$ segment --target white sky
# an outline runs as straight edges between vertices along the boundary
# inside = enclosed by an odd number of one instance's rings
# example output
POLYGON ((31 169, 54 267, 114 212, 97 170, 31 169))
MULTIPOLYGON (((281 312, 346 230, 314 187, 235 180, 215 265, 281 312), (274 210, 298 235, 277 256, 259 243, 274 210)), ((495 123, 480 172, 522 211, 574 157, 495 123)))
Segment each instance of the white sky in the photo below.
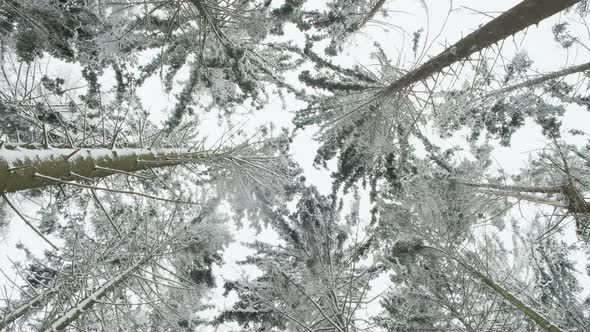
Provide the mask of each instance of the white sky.
MULTIPOLYGON (((387 18, 380 17, 365 28, 350 41, 343 55, 337 58, 338 63, 346 65, 361 64, 371 67, 369 56, 373 42, 378 40, 391 59, 400 59, 402 67, 408 69, 415 65, 411 50, 411 34, 421 28, 425 29, 421 45, 431 45, 425 54, 432 56, 489 20, 493 16, 515 5, 518 0, 424 0, 389 0, 386 6, 390 11, 387 18), (447 14, 452 9, 446 22, 447 14)), ((562 18, 559 14, 536 26, 505 40, 502 53, 509 59, 518 45, 527 50, 529 56, 534 62, 533 67, 541 72, 554 71, 570 65, 586 62, 589 58, 586 50, 576 47, 566 51, 552 39, 551 26, 562 18)), ((249 242, 255 239, 276 242, 276 236, 272 230, 264 230, 260 235, 248 228, 237 230, 234 226, 235 243, 227 248, 224 255, 225 265, 217 269, 219 288, 212 293, 211 300, 221 310, 224 306, 231 307, 236 298, 231 296, 225 299, 222 295, 223 278, 236 279, 245 273, 234 261, 244 259, 248 250, 238 242, 249 242)), ((497 147, 493 155, 498 167, 510 173, 515 173, 523 166, 531 153, 545 146, 547 142, 540 134, 540 127, 528 122, 526 127, 514 134, 511 147, 497 147)), ((327 194, 331 189, 330 170, 316 170, 312 165, 317 145, 314 141, 315 129, 311 127, 299 133, 291 148, 294 157, 304 169, 307 183, 317 186, 321 192, 327 194)), ((23 256, 13 247, 20 241, 39 255, 44 247, 37 237, 19 219, 13 218, 8 234, 0 239, 0 268, 10 275, 8 257, 15 259, 23 256)), ((151 109, 151 119, 161 123, 175 103, 174 92, 166 95, 158 77, 151 77, 138 91, 144 106, 151 109)), ((253 126, 271 121, 279 127, 292 127, 291 122, 295 111, 304 105, 291 98, 287 98, 287 111, 283 110, 279 99, 275 98, 265 109, 248 116, 248 125, 253 126)), ((573 128, 590 131, 590 113, 579 107, 571 106, 563 121, 564 129, 573 128)), ((302 45, 304 36, 293 26, 286 26, 286 34, 302 45)), ((436 140, 440 145, 464 144, 464 137, 458 136, 446 141, 436 140)), ((34 218, 36 208, 30 203, 22 202, 22 210, 34 218)), ((375 285, 374 294, 388 286, 388 280, 383 278, 375 285)), ((585 267, 586 257, 579 251, 576 255, 580 271, 585 267)), ((80 72, 73 66, 55 66, 65 73, 80 72)), ((212 115, 209 131, 215 137, 217 128, 216 119, 212 115)), ((311 0, 309 6, 323 8, 325 1, 311 0)), ((368 199, 363 197, 364 217, 368 218, 368 199)), ((290 82, 297 84, 297 72, 287 76, 290 82)), ((572 22, 572 30, 585 32, 580 25, 572 22)), ((580 281, 590 286, 590 278, 585 273, 580 281)), ((107 77, 103 79, 103 86, 109 86, 113 80, 107 77)), ((0 275, 0 288, 8 282, 0 275)), ((216 331, 232 331, 228 325, 216 331)), ((278 7, 283 1, 273 1, 273 6, 278 7)), ((245 274, 253 277, 256 273, 251 270, 245 274)), ((584 40, 588 40, 590 36, 584 34, 584 40)), ((371 307, 371 313, 379 308, 371 307)))
MULTIPOLYGON (((487 15, 494 16, 520 2, 515 0, 503 0, 489 1, 481 0, 453 1, 435 0, 425 1, 428 8, 427 12, 419 0, 388 1, 387 8, 391 10, 388 18, 377 19, 396 26, 388 27, 380 23, 370 24, 352 39, 345 48, 345 53, 337 58, 338 63, 344 65, 371 64, 369 57, 372 49, 366 45, 372 45, 374 41, 378 41, 391 59, 398 59, 400 53, 404 69, 415 65, 411 52, 411 34, 421 28, 427 29, 429 39, 422 42, 432 45, 427 53, 431 57, 490 19, 487 15), (452 11, 445 25, 446 15, 451 9, 452 4, 452 11), (477 13, 467 8, 474 8, 481 13, 477 13), (406 30, 401 32, 397 26, 406 30)), ((553 41, 551 26, 560 20, 560 15, 556 15, 535 27, 506 40, 503 46, 503 54, 509 61, 512 54, 518 49, 516 45, 525 50, 534 62, 533 67, 541 72, 554 71, 564 67, 585 62, 588 58, 588 54, 574 47, 574 52, 563 50, 559 44, 553 41)), ((531 154, 546 146, 548 142, 541 134, 540 127, 530 121, 514 135, 510 147, 497 147, 493 154, 497 167, 513 174, 525 165, 531 154)), ((303 166, 308 183, 318 187, 322 193, 328 194, 331 190, 330 171, 315 169, 312 165, 317 145, 313 140, 317 128, 312 127, 300 132, 292 146, 293 157, 303 166)), ((564 129, 590 130, 590 114, 581 107, 571 106, 563 120, 564 129)), ((234 255, 242 256, 241 247, 238 243, 231 245, 225 256, 227 264, 221 275, 230 278, 238 271, 231 262, 234 255), (230 265, 233 272, 228 271, 230 265)), ((378 294, 390 285, 388 278, 383 276, 374 282, 373 294, 378 294)), ((458 136, 446 141, 436 140, 438 144, 449 146, 457 144, 465 145, 465 137, 458 136)), ((578 263, 577 268, 582 272, 586 264, 586 255, 580 250, 574 254, 578 263)), ((268 114, 282 124, 289 115, 275 111, 268 114)), ((301 37, 301 33, 294 27, 286 28, 286 35, 301 37)), ((583 285, 590 285, 590 279, 585 273, 580 273, 580 280, 583 285)), ((373 314, 379 310, 379 305, 375 303, 367 309, 367 314, 373 314)), ((575 241, 575 234, 572 227, 566 233, 567 239, 575 241)), ((364 203, 367 219, 369 203, 367 199, 364 203)), ((256 238, 264 240, 270 239, 266 234, 256 238)), ((508 227, 505 235, 509 241, 511 235, 508 227)), ((225 306, 232 304, 225 299, 220 301, 225 306)), ((313 1, 321 9, 323 1, 313 1)), ((585 289, 584 296, 588 295, 590 289, 585 289)), ((573 22, 571 27, 574 32, 576 27, 573 22)))

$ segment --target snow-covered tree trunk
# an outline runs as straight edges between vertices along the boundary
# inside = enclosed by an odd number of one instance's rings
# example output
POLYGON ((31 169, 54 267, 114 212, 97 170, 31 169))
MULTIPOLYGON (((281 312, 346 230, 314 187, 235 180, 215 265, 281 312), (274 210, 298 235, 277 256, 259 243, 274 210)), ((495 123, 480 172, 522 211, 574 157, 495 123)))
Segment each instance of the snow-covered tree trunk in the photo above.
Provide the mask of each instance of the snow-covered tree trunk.
POLYGON ((500 41, 569 7, 579 2, 581 0, 525 0, 520 3, 462 39, 438 55, 434 57, 414 70, 401 77, 383 90, 382 95, 390 95, 410 86, 422 80, 426 79, 450 65, 500 41))
POLYGON ((13 322, 29 312, 48 298, 57 292, 57 288, 53 287, 40 293, 24 303, 12 311, 8 313, 0 319, 0 330, 2 330, 13 322))
POLYGON ((478 183, 458 182, 460 185, 477 188, 477 191, 486 194, 508 197, 513 197, 522 200, 559 207, 567 209, 570 213, 577 214, 586 214, 590 213, 590 203, 586 201, 583 195, 570 182, 560 186, 550 186, 546 187, 534 186, 524 186, 502 185, 483 183, 478 183), (523 193, 542 194, 561 194, 567 199, 567 205, 555 200, 546 199, 532 195, 523 194, 523 193))
POLYGON ((492 289, 499 295, 507 301, 518 310, 532 320, 539 326, 545 330, 549 332, 560 332, 561 330, 556 326, 532 308, 519 299, 513 294, 496 283, 490 278, 486 276, 480 272, 474 269, 470 269, 472 274, 492 289))
POLYGON ((561 70, 542 75, 533 79, 527 80, 527 81, 499 89, 483 96, 481 99, 491 98, 494 97, 501 96, 519 89, 528 88, 533 87, 545 82, 558 78, 590 70, 590 62, 582 64, 568 67, 561 70))
POLYGON ((32 150, 18 149, 12 150, 0 149, 0 192, 12 192, 58 184, 60 182, 51 180, 46 177, 62 181, 77 180, 84 178, 99 178, 122 173, 133 173, 141 170, 171 166, 187 163, 213 162, 223 155, 206 152, 192 152, 187 149, 162 149, 158 150, 138 149, 52 149, 32 150))
POLYGON ((441 252, 448 257, 454 260, 467 270, 468 273, 474 278, 478 280, 487 286, 492 290, 500 297, 512 305, 517 310, 536 323, 541 328, 549 332, 559 332, 562 330, 554 324, 539 312, 526 304, 514 294, 497 283, 489 276, 481 272, 475 267, 456 257, 438 249, 431 247, 425 247, 427 248, 434 249, 434 251, 441 252))
POLYGON ((101 298, 120 285, 139 269, 145 265, 154 256, 149 253, 146 256, 111 279, 93 292, 81 301, 80 301, 73 307, 52 323, 43 331, 58 331, 65 330, 69 325, 83 314, 94 306, 101 298))
POLYGON ((482 188, 498 190, 518 192, 537 193, 554 194, 561 193, 564 187, 560 186, 545 187, 539 186, 524 186, 508 185, 504 185, 489 183, 478 183, 462 182, 458 182, 460 185, 478 188, 482 188))
POLYGON ((387 0, 379 0, 374 3, 374 4, 371 9, 361 21, 355 24, 353 28, 357 30, 364 26, 368 22, 373 19, 376 15, 383 7, 386 1, 387 0))

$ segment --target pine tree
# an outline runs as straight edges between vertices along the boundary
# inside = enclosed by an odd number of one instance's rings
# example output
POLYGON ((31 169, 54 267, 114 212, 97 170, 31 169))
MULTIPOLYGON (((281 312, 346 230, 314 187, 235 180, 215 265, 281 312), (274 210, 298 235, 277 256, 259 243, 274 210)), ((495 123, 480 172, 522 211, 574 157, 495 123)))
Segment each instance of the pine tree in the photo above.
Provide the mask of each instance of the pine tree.
MULTIPOLYGON (((345 164, 351 158, 365 161, 354 173, 341 167, 337 176, 346 178, 337 180, 342 183, 355 182, 364 177, 370 178, 383 173, 384 155, 392 153, 392 159, 404 154, 408 139, 415 137, 423 141, 423 136, 418 127, 426 122, 430 100, 436 96, 428 80, 447 67, 461 61, 469 61, 470 56, 532 25, 573 5, 579 1, 565 1, 551 2, 532 0, 522 2, 500 15, 426 62, 407 72, 394 66, 378 45, 374 57, 380 65, 378 75, 368 72, 366 68, 341 68, 315 54, 308 44, 307 59, 315 64, 318 75, 303 71, 299 79, 311 87, 329 92, 306 97, 309 107, 298 112, 295 122, 299 128, 315 124, 320 126, 322 146, 318 152, 319 162, 338 156, 340 166, 345 164), (421 82, 429 93, 425 98, 417 97, 413 89, 421 82), (401 151, 391 148, 399 146, 401 151), (371 146, 370 150, 361 144, 371 146)), ((523 122, 527 115, 536 117, 548 134, 555 134, 559 127, 557 117, 564 113, 563 107, 549 104, 535 97, 534 102, 526 112, 518 109, 522 104, 500 98, 485 107, 469 109, 462 107, 470 102, 460 103, 449 112, 451 116, 457 116, 456 109, 461 108, 457 113, 467 113, 464 121, 460 116, 458 122, 476 122, 472 129, 476 137, 484 127, 508 144, 510 136, 523 122)), ((457 99, 463 98, 460 92, 450 91, 448 97, 450 106, 457 99)), ((445 126, 445 134, 458 129, 458 125, 445 126)))
MULTIPOLYGON (((422 168, 418 173, 423 175, 405 183, 402 191, 394 190, 388 199, 391 203, 384 200, 380 205, 380 225, 376 232, 380 238, 378 242, 388 253, 382 257, 397 272, 393 281, 410 289, 416 288, 421 291, 406 298, 400 295, 407 292, 395 292, 383 303, 391 317, 380 319, 381 326, 414 329, 420 322, 441 327, 455 319, 468 331, 482 330, 511 329, 518 327, 522 322, 549 331, 561 331, 552 318, 546 314, 547 307, 536 303, 532 304, 513 290, 515 286, 503 285, 497 280, 507 280, 500 275, 496 276, 503 270, 501 260, 509 254, 492 238, 479 242, 471 229, 477 227, 503 228, 503 217, 507 210, 506 202, 486 200, 472 192, 469 187, 461 186, 454 182, 425 175, 437 173, 422 168), (423 315, 415 321, 402 319, 404 310, 392 308, 397 302, 407 310, 425 301, 429 302, 444 314, 437 314, 435 309, 424 310, 423 315), (475 252, 467 249, 477 247, 475 252)), ((477 163, 486 163, 486 157, 474 162, 465 162, 459 169, 467 170, 482 169, 477 163)), ((518 272, 510 271, 509 277, 517 279, 518 272)), ((421 167, 430 167, 426 164, 421 167)))
POLYGON ((74 1, 40 0, 42 1, 4 1, 1 6, 0 13, 3 23, 0 29, 0 34, 5 42, 14 49, 20 60, 29 64, 44 53, 68 61, 75 61, 77 57, 76 52, 82 49, 96 49, 95 38, 100 29, 101 22, 96 14, 74 1))
POLYGON ((243 263, 253 264, 263 271, 263 275, 252 282, 241 280, 227 284, 227 291, 236 290, 241 300, 230 310, 223 313, 218 319, 218 323, 235 320, 246 326, 254 324, 264 330, 276 327, 297 331, 327 330, 334 331, 352 331, 363 326, 362 320, 357 318, 356 311, 369 302, 368 294, 370 281, 379 271, 379 266, 368 264, 364 258, 370 245, 370 240, 362 240, 357 207, 353 208, 350 214, 340 220, 340 210, 334 198, 321 196, 314 187, 304 188, 297 204, 297 211, 288 216, 278 214, 277 229, 284 244, 276 246, 263 243, 255 243, 252 247, 257 252, 243 263))
MULTIPOLYGON (((569 105, 590 106, 588 94, 581 89, 590 66, 586 63, 538 75, 528 54, 520 49, 503 67, 488 59, 493 45, 557 13, 585 15, 589 4, 579 0, 525 0, 409 71, 398 67, 380 44, 374 44, 375 71, 365 64, 349 67, 337 64, 348 40, 390 9, 386 0, 332 0, 321 10, 309 10, 306 0, 287 0, 278 4, 270 0, 234 1, 202 0, 147 2, 61 0, 19 1, 7 0, 0 3, 0 232, 11 222, 22 222, 34 232, 44 252, 38 256, 22 243, 17 245, 25 259, 11 262, 11 276, 0 306, 0 330, 91 330, 192 331, 233 321, 248 330, 341 331, 373 330, 552 331, 588 329, 588 307, 578 299, 580 289, 571 253, 587 245, 590 204, 587 197, 590 148, 568 144, 560 122, 569 105), (240 299, 211 322, 203 319, 197 312, 211 308, 206 296, 219 282, 214 267, 223 264, 222 251, 231 239, 225 226, 229 220, 261 230, 263 226, 278 232, 277 245, 258 241, 249 246, 255 253, 240 264, 254 266, 262 273, 254 279, 225 280, 226 295, 233 291, 240 299), (510 145, 512 136, 531 118, 553 143, 532 159, 517 176, 493 171, 491 153, 494 144, 510 145), (328 168, 328 162, 337 157, 332 194, 326 197, 307 184, 288 148, 298 130, 318 125, 320 145, 314 165, 328 168), (293 134, 269 125, 246 129, 242 115, 273 105, 276 98, 308 103, 295 117, 293 134), (163 124, 150 122, 149 108, 143 104, 137 89, 155 78, 174 99, 163 124), (467 129, 470 157, 457 161, 455 149, 441 150, 424 128, 433 128, 443 139, 467 129), (549 212, 530 221, 510 219, 513 207, 523 202, 549 212), (47 60, 74 67, 81 84, 43 68, 47 60), (359 186, 369 187, 371 220, 361 220, 359 186), (372 281, 387 273, 391 286, 384 294, 370 297, 372 281), (440 78, 462 81, 464 65, 472 65, 473 80, 460 86, 440 86, 440 78), (565 244, 559 231, 569 223, 575 226, 581 243, 565 244), (291 43, 286 29, 298 29, 306 38, 304 46, 291 43), (200 119, 217 111, 220 128, 205 128, 200 119), (363 313, 365 307, 377 300, 384 312, 363 313), (305 88, 288 83, 285 77, 296 72, 305 88), (213 132, 214 138, 201 136, 202 131, 213 132), (350 213, 344 213, 344 203, 351 203, 350 213), (495 236, 510 231, 511 239, 495 236)), ((585 45, 561 20, 552 29, 554 41, 566 49, 585 45)), ((413 52, 417 55, 422 33, 421 29, 412 34, 413 52)))
POLYGON ((478 181, 474 182, 457 180, 458 185, 471 188, 480 193, 490 197, 504 197, 532 203, 541 206, 556 208, 565 212, 561 219, 561 221, 571 216, 575 221, 578 234, 583 238, 587 236, 587 219, 590 212, 590 204, 586 198, 587 169, 588 165, 585 149, 580 149, 576 146, 568 145, 554 139, 553 144, 549 145, 546 150, 538 154, 537 158, 532 160, 526 169, 520 174, 511 179, 516 183, 510 184, 478 181))
MULTIPOLYGON (((65 60, 81 62, 84 67, 81 74, 89 85, 81 95, 62 78, 47 76, 32 58, 25 60, 19 50, 7 50, 4 56, 13 60, 2 63, 4 93, 0 95, 2 108, 0 155, 0 190, 2 201, 50 247, 43 257, 28 256, 29 267, 14 266, 15 270, 22 271, 14 287, 21 290, 21 295, 4 299, 0 323, 3 328, 18 329, 25 325, 38 330, 146 328, 158 325, 162 330, 193 329, 201 323, 192 308, 200 306, 202 296, 215 284, 211 265, 221 262, 219 253, 228 237, 219 218, 212 221, 210 216, 221 202, 228 203, 241 216, 247 213, 252 215, 281 204, 286 185, 299 169, 287 156, 286 135, 270 136, 265 126, 254 133, 230 130, 218 140, 208 144, 196 134, 197 120, 168 130, 151 123, 140 101, 135 94, 136 85, 122 54, 103 62, 97 54, 89 55, 78 45, 80 53, 65 60), (16 196, 46 200, 39 210, 40 221, 33 220, 16 204, 16 196), (117 83, 111 90, 100 85, 107 65, 112 65, 117 83)), ((35 49, 28 55, 40 56, 44 48, 35 49)), ((255 225, 264 221, 253 219, 255 225)), ((57 10, 48 5, 44 9, 57 10)))

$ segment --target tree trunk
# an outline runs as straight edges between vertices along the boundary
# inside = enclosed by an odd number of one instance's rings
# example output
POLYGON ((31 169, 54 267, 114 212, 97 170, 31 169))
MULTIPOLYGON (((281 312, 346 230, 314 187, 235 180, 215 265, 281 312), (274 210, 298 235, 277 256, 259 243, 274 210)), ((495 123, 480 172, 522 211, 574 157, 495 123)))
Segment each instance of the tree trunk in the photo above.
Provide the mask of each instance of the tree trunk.
POLYGON ((542 187, 538 186, 522 186, 506 185, 486 183, 475 183, 456 181, 457 184, 470 187, 492 189, 505 191, 520 192, 535 193, 554 194, 563 193, 563 186, 542 187))
POLYGON ((563 187, 563 192, 564 196, 568 199, 568 209, 571 213, 576 214, 590 214, 590 203, 588 203, 580 193, 574 186, 572 183, 571 183, 563 187))
POLYGON ((119 149, 115 150, 103 149, 55 149, 27 150, 21 149, 9 150, 0 148, 0 193, 13 192, 29 189, 43 187, 57 184, 53 182, 34 175, 39 174, 63 181, 79 180, 79 176, 87 178, 99 178, 120 173, 131 173, 147 169, 178 165, 189 162, 193 163, 218 161, 225 156, 221 154, 211 154, 207 152, 191 152, 186 149, 165 149, 159 150, 137 149, 119 149))
POLYGON ((76 306, 73 307, 63 315, 52 323, 49 327, 43 330, 47 332, 52 331, 59 331, 64 330, 84 313, 93 307, 93 305, 99 301, 105 295, 117 287, 131 275, 148 262, 153 257, 149 252, 145 257, 110 280, 94 291, 82 301, 78 302, 76 306))
POLYGON ((569 67, 561 70, 543 75, 533 79, 528 80, 524 82, 510 86, 497 90, 485 95, 478 99, 485 99, 505 94, 521 88, 528 88, 545 82, 554 79, 585 71, 590 70, 590 62, 583 64, 569 67))
POLYGON ((386 0, 378 0, 371 9, 362 20, 354 24, 351 28, 352 32, 359 30, 361 28, 376 15, 383 6, 385 4, 386 0))
POLYGON ((433 250, 437 252, 441 253, 457 262, 460 265, 466 269, 468 273, 485 284, 489 287, 519 311, 532 320, 540 327, 549 332, 562 332, 559 328, 532 308, 528 306, 514 295, 496 283, 491 279, 472 266, 457 257, 435 247, 425 246, 424 248, 433 250))
POLYGON ((403 76, 383 90, 382 95, 387 96, 397 92, 431 76, 459 60, 463 59, 512 35, 579 2, 581 0, 525 0, 520 3, 462 39, 441 53, 420 66, 416 69, 403 76))
POLYGON ((492 289, 503 298, 510 303, 518 310, 528 317, 545 330, 549 332, 560 332, 561 330, 556 326, 533 309, 528 306, 511 293, 480 272, 474 269, 475 268, 468 267, 472 275, 476 277, 492 289))
POLYGON ((52 288, 45 291, 32 298, 28 301, 12 311, 6 314, 0 321, 0 330, 2 330, 13 322, 29 312, 32 309, 43 302, 49 297, 57 292, 57 288, 52 288))
POLYGON ((479 183, 472 183, 455 181, 460 185, 477 188, 476 190, 482 193, 515 198, 537 203, 549 205, 564 208, 573 214, 590 214, 590 203, 586 201, 580 192, 571 183, 559 186, 546 187, 530 186, 521 186, 503 185, 479 183), (522 194, 522 193, 543 194, 561 194, 567 199, 567 206, 557 201, 549 200, 531 195, 522 194))

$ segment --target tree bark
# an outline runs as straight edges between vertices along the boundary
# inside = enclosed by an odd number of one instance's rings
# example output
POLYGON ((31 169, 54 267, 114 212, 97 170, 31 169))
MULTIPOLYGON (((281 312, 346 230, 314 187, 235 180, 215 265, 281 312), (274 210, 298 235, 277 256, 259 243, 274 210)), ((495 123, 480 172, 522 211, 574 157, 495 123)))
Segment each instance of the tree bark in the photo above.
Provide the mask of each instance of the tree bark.
POLYGON ((562 193, 563 189, 563 186, 542 187, 538 186, 523 186, 505 185, 486 183, 474 183, 457 181, 456 183, 460 184, 460 185, 478 188, 483 188, 501 190, 506 191, 521 192, 534 193, 555 194, 562 193))
POLYGON ((572 183, 571 183, 563 187, 563 192, 564 196, 568 199, 568 209, 571 213, 578 214, 590 214, 590 203, 587 202, 582 195, 574 186, 572 183))
POLYGON ((383 6, 385 4, 386 0, 378 0, 371 9, 362 20, 354 24, 351 32, 359 30, 361 28, 376 15, 383 6))
POLYGON ((560 332, 561 330, 555 325, 538 313, 533 309, 520 300, 510 292, 494 282, 494 281, 478 271, 473 268, 469 267, 471 274, 475 276, 492 289, 503 298, 514 306, 518 310, 532 320, 539 326, 545 330, 549 332, 560 332))
POLYGON ((565 9, 579 2, 581 0, 525 0, 520 3, 462 39, 441 53, 420 66, 416 69, 406 74, 391 84, 382 91, 382 95, 387 96, 397 92, 431 76, 448 66, 504 39, 565 9))
POLYGON ((57 292, 57 288, 52 288, 39 294, 32 298, 28 301, 12 311, 6 314, 0 321, 0 331, 6 327, 19 318, 26 314, 30 311, 36 306, 44 302, 47 298, 51 296, 57 292))
POLYGON ((64 181, 73 180, 79 180, 79 176, 87 178, 100 178, 119 173, 133 173, 141 170, 178 165, 187 162, 212 162, 224 157, 220 154, 213 154, 206 152, 191 152, 186 149, 164 149, 160 150, 132 149, 111 150, 107 149, 52 149, 30 150, 18 149, 12 150, 0 149, 0 193, 13 192, 29 189, 38 188, 57 184, 49 180, 36 177, 35 173, 64 181))
POLYGON ((539 313, 519 299, 509 291, 505 289, 496 283, 489 277, 485 275, 477 269, 458 258, 444 251, 434 247, 426 246, 424 248, 433 250, 441 253, 452 259, 467 270, 468 273, 485 284, 519 311, 532 320, 540 327, 549 332, 562 332, 559 328, 539 313))
POLYGON ((148 253, 145 257, 105 283, 76 305, 69 310, 63 315, 52 323, 51 323, 49 327, 43 330, 45 332, 65 330, 69 325, 76 320, 87 311, 92 308, 94 304, 98 302, 98 300, 117 287, 131 275, 148 262, 152 257, 152 255, 148 253))
POLYGON ((455 181, 460 185, 476 188, 477 191, 482 193, 515 198, 537 203, 549 205, 564 208, 573 214, 590 214, 590 203, 586 201, 580 192, 571 183, 559 186, 546 187, 532 186, 523 186, 501 185, 485 183, 472 183, 455 181), (561 194, 567 199, 567 206, 557 201, 549 200, 530 195, 522 194, 522 193, 545 194, 561 194))
POLYGON ((573 66, 557 71, 543 75, 533 79, 497 90, 485 95, 478 99, 485 99, 490 98, 507 93, 511 92, 518 89, 531 87, 545 82, 554 79, 562 77, 581 72, 590 70, 590 62, 584 64, 573 66))

